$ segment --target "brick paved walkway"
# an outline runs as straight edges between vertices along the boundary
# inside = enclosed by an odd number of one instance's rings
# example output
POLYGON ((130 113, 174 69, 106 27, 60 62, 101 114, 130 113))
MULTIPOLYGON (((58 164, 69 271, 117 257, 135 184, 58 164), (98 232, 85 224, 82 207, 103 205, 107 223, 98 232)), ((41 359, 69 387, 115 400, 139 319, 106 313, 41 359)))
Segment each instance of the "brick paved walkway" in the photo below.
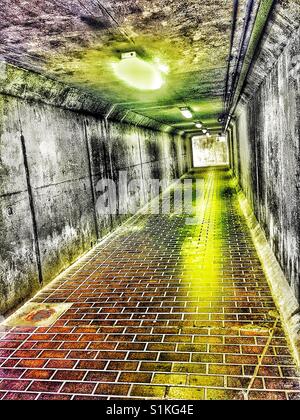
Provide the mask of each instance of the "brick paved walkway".
POLYGON ((91 252, 78 264, 37 296, 34 302, 61 303, 72 303, 72 307, 50 328, 10 328, 0 342, 0 399, 119 399, 123 398, 198 399, 300 399, 300 383, 280 323, 276 316, 276 309, 244 219, 241 215, 228 172, 220 169, 201 172, 196 176, 206 178, 206 205, 202 212, 203 222, 196 226, 186 226, 184 216, 139 216, 91 252))

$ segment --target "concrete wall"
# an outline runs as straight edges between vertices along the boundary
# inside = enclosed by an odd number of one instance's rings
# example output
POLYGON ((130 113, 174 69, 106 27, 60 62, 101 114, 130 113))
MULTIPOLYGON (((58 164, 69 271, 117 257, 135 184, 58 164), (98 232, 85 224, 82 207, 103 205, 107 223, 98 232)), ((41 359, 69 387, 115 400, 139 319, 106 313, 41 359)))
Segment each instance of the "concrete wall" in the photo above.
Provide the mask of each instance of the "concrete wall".
POLYGON ((237 118, 230 130, 229 136, 231 144, 231 161, 235 172, 268 238, 276 256, 299 300, 300 294, 299 288, 300 270, 300 100, 299 58, 300 54, 300 32, 298 27, 289 37, 288 43, 283 49, 277 61, 252 98, 240 106, 236 114, 237 118))
MULTIPOLYGON (((188 170, 191 165, 191 159, 189 143, 181 137, 153 130, 115 122, 106 123, 98 117, 8 95, 0 95, 0 236, 1 240, 0 257, 0 314, 4 314, 29 297, 44 284, 52 279, 94 245, 96 241, 112 230, 128 216, 120 216, 101 215, 96 210, 96 204, 101 192, 97 186, 102 177, 117 179, 119 170, 128 170, 129 182, 133 177, 142 180, 141 187, 146 190, 140 193, 146 197, 147 180, 151 177, 162 179, 168 184, 188 170)), ((124 196, 121 201, 132 199, 124 196)))

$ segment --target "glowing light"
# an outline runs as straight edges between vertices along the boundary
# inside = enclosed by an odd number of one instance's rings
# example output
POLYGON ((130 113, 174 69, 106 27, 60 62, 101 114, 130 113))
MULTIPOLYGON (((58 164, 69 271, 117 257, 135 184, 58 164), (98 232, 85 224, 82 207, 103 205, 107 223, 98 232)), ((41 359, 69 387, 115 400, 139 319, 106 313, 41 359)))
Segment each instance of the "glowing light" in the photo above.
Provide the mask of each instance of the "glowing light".
POLYGON ((203 125, 201 122, 197 122, 195 125, 197 129, 198 128, 201 129, 203 125))
POLYGON ((211 136, 209 132, 206 133, 207 138, 210 138, 211 136))
MULTIPOLYGON (((222 234, 224 227, 222 216, 222 204, 219 197, 215 174, 212 169, 205 174, 204 190, 202 196, 195 197, 194 202, 194 207, 198 217, 199 223, 195 225, 183 243, 181 251, 184 269, 182 277, 183 283, 189 287, 189 296, 197 298, 200 304, 210 299, 215 303, 222 300, 222 284, 220 267, 216 263, 220 258, 222 254, 223 236, 222 234), (213 220, 218 221, 218 227, 219 231, 217 236, 212 223, 213 220), (203 229, 203 224, 207 226, 207 229, 203 229)), ((201 326, 202 319, 200 314, 199 323, 201 326)))
POLYGON ((183 116, 188 119, 192 119, 193 117, 193 115, 190 109, 186 107, 182 108, 180 108, 180 110, 183 116))
POLYGON ((159 58, 155 58, 154 61, 156 65, 156 66, 160 71, 161 72, 165 74, 168 74, 170 70, 169 66, 161 62, 161 60, 159 58))
POLYGON ((153 64, 147 62, 137 57, 135 53, 129 53, 123 55, 121 60, 117 63, 113 63, 113 68, 115 73, 118 78, 133 88, 140 90, 148 91, 152 91, 160 89, 164 85, 164 80, 162 76, 162 72, 153 64))
POLYGON ((205 134, 208 132, 207 129, 203 129, 202 131, 204 135, 205 134))
POLYGON ((226 142, 226 136, 223 135, 218 137, 218 141, 224 143, 226 142))

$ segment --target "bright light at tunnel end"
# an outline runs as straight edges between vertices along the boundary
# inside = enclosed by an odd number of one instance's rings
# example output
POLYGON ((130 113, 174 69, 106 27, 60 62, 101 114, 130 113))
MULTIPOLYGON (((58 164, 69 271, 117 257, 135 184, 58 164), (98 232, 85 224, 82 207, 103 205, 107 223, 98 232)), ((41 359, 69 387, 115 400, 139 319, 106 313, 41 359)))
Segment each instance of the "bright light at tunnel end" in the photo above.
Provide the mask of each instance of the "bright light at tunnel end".
POLYGON ((150 178, 141 189, 141 178, 132 178, 130 174, 126 171, 119 171, 119 175, 118 179, 102 178, 98 181, 96 188, 100 194, 96 203, 97 215, 134 215, 139 211, 143 214, 159 215, 160 214, 167 215, 171 217, 184 217, 186 225, 198 225, 202 214, 202 208, 199 204, 204 203, 206 184, 204 179, 196 179, 190 178, 172 180, 178 187, 175 200, 171 189, 168 189, 167 184, 159 179, 150 178), (131 197, 130 200, 121 200, 120 197, 131 197), (162 204, 160 198, 164 191, 164 199, 162 204), (146 194, 143 193, 143 187, 146 194), (117 196, 117 190, 120 194, 117 196))
POLYGON ((122 81, 132 88, 144 91, 153 91, 161 89, 165 82, 163 75, 168 73, 168 66, 164 65, 157 59, 155 63, 148 62, 138 57, 135 52, 122 54, 121 60, 112 64, 112 67, 116 76, 122 81))

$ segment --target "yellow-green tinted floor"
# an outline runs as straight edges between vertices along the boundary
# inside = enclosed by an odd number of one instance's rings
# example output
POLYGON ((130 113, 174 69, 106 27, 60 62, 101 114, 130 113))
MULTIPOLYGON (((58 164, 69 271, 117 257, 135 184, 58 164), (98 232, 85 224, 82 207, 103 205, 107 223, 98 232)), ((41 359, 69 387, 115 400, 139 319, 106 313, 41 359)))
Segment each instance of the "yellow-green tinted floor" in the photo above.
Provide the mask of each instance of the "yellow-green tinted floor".
POLYGON ((299 399, 300 384, 275 307, 270 291, 244 219, 239 209, 229 172, 224 169, 210 169, 197 172, 196 177, 205 179, 205 195, 201 205, 201 221, 195 226, 186 225, 186 216, 141 215, 137 217, 86 256, 83 260, 38 295, 34 301, 41 303, 68 303, 72 306, 51 327, 35 328, 8 328, 0 343, 0 399, 149 399, 299 399))

